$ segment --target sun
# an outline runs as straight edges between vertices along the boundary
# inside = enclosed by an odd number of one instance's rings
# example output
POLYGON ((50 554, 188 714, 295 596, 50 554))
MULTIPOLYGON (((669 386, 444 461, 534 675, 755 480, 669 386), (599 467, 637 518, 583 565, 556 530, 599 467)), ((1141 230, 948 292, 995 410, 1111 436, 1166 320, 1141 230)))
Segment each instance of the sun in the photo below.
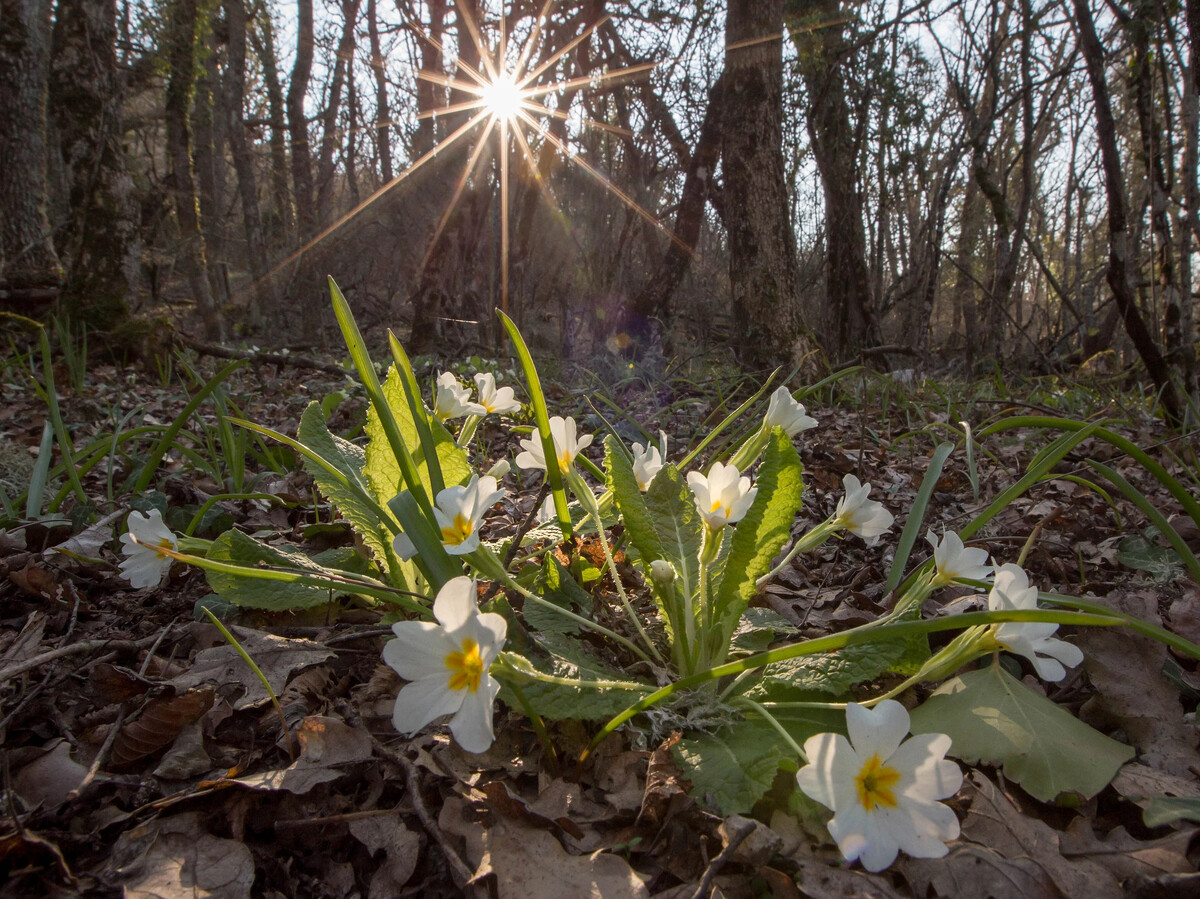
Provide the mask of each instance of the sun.
POLYGON ((524 107, 525 98, 511 73, 501 73, 488 83, 479 89, 482 106, 494 120, 514 121, 524 107))

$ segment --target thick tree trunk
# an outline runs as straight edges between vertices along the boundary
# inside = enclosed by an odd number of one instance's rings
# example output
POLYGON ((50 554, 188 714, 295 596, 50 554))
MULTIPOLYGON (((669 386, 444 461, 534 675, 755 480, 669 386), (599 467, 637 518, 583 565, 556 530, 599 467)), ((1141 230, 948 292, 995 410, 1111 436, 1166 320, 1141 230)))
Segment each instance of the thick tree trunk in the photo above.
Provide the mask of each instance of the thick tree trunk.
POLYGON ((827 307, 839 357, 851 354, 866 346, 882 342, 878 319, 871 293, 863 215, 863 201, 858 187, 857 154, 842 66, 848 49, 841 22, 844 18, 839 0, 821 0, 811 3, 789 0, 789 21, 793 28, 792 39, 798 53, 798 63, 808 96, 807 125, 823 188, 826 230, 826 277, 827 307))
POLYGON ((261 325, 263 319, 276 313, 277 306, 268 266, 268 257, 259 202, 253 150, 245 121, 246 15, 245 0, 223 0, 228 32, 228 58, 225 76, 225 104, 228 117, 229 143, 238 186, 247 254, 247 262, 253 282, 247 320, 253 326, 261 325))
POLYGON ((1104 68, 1104 52, 1096 33, 1089 0, 1072 0, 1081 47, 1092 89, 1096 121, 1096 131, 1100 146, 1108 208, 1109 238, 1109 260, 1107 279, 1130 339, 1157 387, 1168 419, 1174 423, 1182 422, 1182 407, 1170 368, 1164 359, 1137 306, 1129 257, 1128 220, 1122 166, 1116 140, 1116 133, 1104 68))
POLYGON ((727 11, 722 160, 724 165, 725 220, 730 250, 730 275, 735 328, 735 348, 746 367, 761 369, 797 363, 812 346, 799 314, 794 236, 791 226, 782 150, 782 29, 784 0, 730 0, 727 11))
POLYGON ((169 177, 180 234, 180 256, 183 270, 199 314, 206 339, 221 340, 221 325, 207 276, 206 252, 194 177, 189 113, 196 75, 196 44, 199 9, 197 0, 174 0, 170 8, 165 38, 169 71, 165 105, 166 130, 169 177))
POLYGON ((62 276, 46 210, 46 124, 51 1, 47 0, 0 0, 0 287, 9 303, 34 312, 33 303, 55 298, 62 276))
POLYGON ((108 330, 129 316, 127 296, 131 289, 136 263, 131 250, 137 238, 132 180, 126 170, 121 143, 121 105, 123 89, 116 65, 116 0, 59 0, 55 20, 50 88, 52 115, 60 142, 68 197, 69 217, 56 239, 67 271, 60 307, 91 327, 108 330))
POLYGON ((287 115, 292 148, 292 175, 300 248, 299 266, 295 290, 298 294, 300 333, 303 339, 313 343, 317 338, 319 327, 319 308, 324 308, 324 288, 309 257, 308 243, 316 236, 317 222, 309 125, 305 111, 305 99, 311 74, 314 51, 313 0, 298 0, 297 49, 286 100, 287 115))

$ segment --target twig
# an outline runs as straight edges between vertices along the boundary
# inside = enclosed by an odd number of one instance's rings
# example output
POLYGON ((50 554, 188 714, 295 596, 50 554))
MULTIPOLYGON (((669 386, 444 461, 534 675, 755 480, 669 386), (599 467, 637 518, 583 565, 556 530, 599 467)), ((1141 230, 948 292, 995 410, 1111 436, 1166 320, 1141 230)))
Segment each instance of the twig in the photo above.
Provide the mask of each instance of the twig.
POLYGON ((744 840, 754 831, 755 825, 752 821, 744 820, 740 827, 731 833, 728 842, 722 851, 709 864, 697 888, 692 894, 691 899, 704 899, 711 894, 713 882, 720 870, 731 857, 744 840))
POLYGON ((438 845, 446 859, 451 871, 452 876, 459 889, 466 891, 473 874, 448 841, 425 805, 420 789, 419 777, 416 767, 403 753, 384 744, 373 734, 371 738, 376 750, 382 755, 396 763, 404 772, 407 790, 417 816, 429 836, 438 845))
POLYGON ((70 802, 79 798, 96 777, 101 767, 106 761, 117 736, 123 725, 129 706, 128 702, 120 710, 108 733, 104 742, 81 782, 67 794, 66 801, 70 802))
POLYGON ((244 359, 257 363, 289 366, 317 370, 332 374, 347 375, 348 371, 340 366, 309 357, 297 355, 238 349, 205 342, 180 333, 176 337, 186 346, 202 354, 219 358, 244 359))
POLYGON ((0 671, 0 683, 4 682, 49 662, 69 656, 84 654, 97 649, 106 649, 114 651, 135 651, 151 645, 161 638, 161 634, 134 641, 102 639, 84 641, 50 650, 24 661, 12 665, 0 671))

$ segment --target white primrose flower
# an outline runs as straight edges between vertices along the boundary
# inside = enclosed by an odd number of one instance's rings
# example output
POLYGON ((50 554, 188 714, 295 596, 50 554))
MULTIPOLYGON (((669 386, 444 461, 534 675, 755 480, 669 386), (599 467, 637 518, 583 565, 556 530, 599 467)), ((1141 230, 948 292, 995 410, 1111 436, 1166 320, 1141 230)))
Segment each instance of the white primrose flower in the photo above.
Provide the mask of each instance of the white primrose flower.
POLYGON ((452 372, 444 372, 437 378, 434 413, 442 421, 468 415, 485 415, 487 411, 484 406, 470 401, 468 389, 463 386, 452 372))
POLYGON ((847 473, 843 479, 845 494, 839 501, 836 508, 837 523, 864 539, 868 546, 874 545, 882 534, 891 527, 894 517, 881 503, 868 499, 871 484, 861 484, 856 476, 847 473))
POLYGON ((495 376, 491 373, 478 373, 473 376, 477 387, 477 399, 479 404, 483 406, 488 414, 494 413, 499 414, 518 412, 521 408, 521 403, 515 400, 514 389, 509 386, 497 388, 495 382, 495 376))
POLYGON ((817 421, 806 414, 805 406, 794 399, 787 386, 781 386, 772 394, 764 420, 765 425, 770 428, 781 427, 789 437, 817 426, 817 421))
MULTIPOLYGON (((553 416, 549 421, 551 434, 560 472, 566 475, 578 453, 591 444, 593 439, 592 435, 576 436, 576 422, 570 417, 553 416)), ((546 469, 546 461, 540 436, 536 431, 530 437, 519 440, 524 450, 515 459, 517 465, 524 469, 546 469)))
POLYGON ((399 690, 392 718, 397 731, 410 736, 438 717, 453 715, 449 727, 457 743, 467 752, 484 752, 494 740, 492 705, 501 685, 489 675, 490 665, 502 649, 506 638, 506 623, 502 615, 477 612, 475 582, 465 576, 448 580, 436 597, 432 609, 437 622, 409 621, 393 623, 394 638, 384 645, 383 660, 410 683, 399 690))
POLYGON ((123 576, 137 589, 159 585, 167 575, 173 560, 158 549, 164 547, 174 550, 178 548, 177 537, 164 523, 161 513, 155 508, 146 514, 131 510, 127 518, 128 532, 120 537, 125 558, 118 564, 123 576))
POLYGON ((661 470, 666 455, 668 439, 666 433, 660 430, 660 445, 655 447, 652 443, 645 447, 639 443, 632 444, 633 460, 633 471, 640 491, 644 492, 648 490, 655 475, 661 470))
MULTIPOLYGON (((448 487, 438 493, 433 511, 440 533, 442 544, 449 555, 462 555, 472 552, 479 546, 480 540, 478 529, 484 513, 503 497, 506 491, 502 488, 497 488, 496 478, 489 476, 481 477, 475 473, 467 484, 448 487)), ((416 549, 410 538, 401 531, 393 540, 393 548, 399 558, 406 561, 416 555, 416 549)))
POLYGON ((741 520, 750 508, 757 494, 758 487, 751 487, 750 477, 741 476, 736 466, 714 462, 707 477, 696 471, 687 473, 687 482, 693 493, 697 507, 707 526, 714 531, 741 520))
MULTIPOLYGON (((1055 622, 1008 622, 995 627, 993 637, 1004 649, 1029 659, 1040 677, 1048 681, 1062 681, 1066 673, 1064 666, 1074 667, 1083 661, 1084 655, 1077 646, 1051 636, 1059 628, 1055 622)), ((1014 563, 1007 563, 996 568, 994 584, 988 596, 989 611, 1037 610, 1037 589, 1029 584, 1026 572, 1014 563)))
POLYGON ((939 542, 931 528, 925 537, 933 549, 936 572, 933 582, 934 586, 950 584, 955 581, 970 580, 985 580, 992 576, 992 566, 987 564, 988 554, 986 550, 975 548, 966 548, 958 535, 953 532, 944 533, 939 542))
POLYGON ((961 827, 952 809, 937 801, 954 795, 962 784, 962 774, 956 763, 943 759, 952 742, 946 734, 920 734, 902 742, 910 727, 909 713, 899 702, 884 699, 873 710, 852 702, 845 709, 849 739, 839 734, 821 733, 806 740, 803 749, 810 762, 795 775, 798 785, 806 795, 835 811, 827 829, 848 861, 860 860, 867 871, 877 872, 891 865, 900 850, 916 858, 935 858, 948 854, 945 841, 957 838, 961 827))

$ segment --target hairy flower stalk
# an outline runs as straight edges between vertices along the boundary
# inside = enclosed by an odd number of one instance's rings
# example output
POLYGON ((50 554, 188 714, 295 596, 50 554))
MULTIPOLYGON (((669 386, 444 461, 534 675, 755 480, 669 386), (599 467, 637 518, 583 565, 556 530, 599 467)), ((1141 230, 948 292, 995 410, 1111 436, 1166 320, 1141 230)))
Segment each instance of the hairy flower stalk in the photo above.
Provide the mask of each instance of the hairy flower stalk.
POLYGON ((770 398, 767 411, 760 426, 738 449, 729 462, 740 470, 746 470, 756 461, 765 448, 774 428, 781 428, 788 437, 793 437, 798 433, 816 427, 818 422, 807 414, 804 405, 796 401, 786 386, 781 386, 774 391, 770 398))

